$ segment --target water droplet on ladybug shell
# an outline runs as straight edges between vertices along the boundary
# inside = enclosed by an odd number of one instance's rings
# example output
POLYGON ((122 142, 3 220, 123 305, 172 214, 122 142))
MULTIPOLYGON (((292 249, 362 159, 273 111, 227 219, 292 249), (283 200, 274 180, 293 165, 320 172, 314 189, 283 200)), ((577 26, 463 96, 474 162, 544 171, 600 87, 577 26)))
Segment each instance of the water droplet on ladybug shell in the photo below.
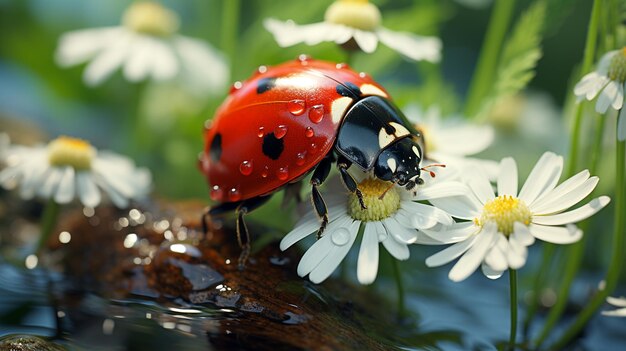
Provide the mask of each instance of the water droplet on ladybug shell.
POLYGON ((342 69, 347 68, 349 67, 347 63, 337 63, 336 66, 337 69, 342 69))
POLYGON ((310 127, 306 127, 305 131, 305 135, 308 139, 309 138, 313 137, 315 133, 314 134, 314 130, 310 127))
POLYGON ((314 123, 319 123, 322 121, 324 114, 324 106, 320 104, 321 105, 316 105, 312 107, 309 111, 309 119, 314 123))
POLYGON ((210 196, 212 200, 217 201, 221 201, 223 197, 223 189, 222 189, 217 185, 213 185, 210 191, 210 196))
POLYGON ((260 65, 257 69, 257 73, 259 74, 263 74, 263 73, 267 72, 268 68, 268 67, 264 65, 260 65))
POLYGON ((231 94, 236 91, 242 88, 243 87, 243 83, 239 81, 235 81, 231 87, 230 92, 231 94))
POLYGON ((242 162, 239 167, 240 172, 244 175, 247 176, 251 174, 253 170, 253 162, 251 161, 246 160, 242 162))
POLYGON ((264 129, 264 127, 259 127, 257 134, 257 135, 259 138, 263 138, 265 134, 264 129))
POLYGON ((274 134, 277 139, 281 139, 286 135, 287 131, 287 127, 284 125, 278 125, 274 131, 274 134))
POLYGON ((309 60, 311 60, 311 58, 310 56, 305 54, 300 54, 302 55, 299 55, 297 60, 303 65, 307 65, 309 60))
POLYGON ((301 152, 296 155, 296 163, 298 166, 302 166, 305 163, 306 159, 306 150, 305 152, 301 152))
POLYGON ((313 154, 317 153, 318 149, 318 145, 315 143, 311 143, 309 147, 309 151, 312 155, 313 154))
POLYGON ((261 173, 261 175, 264 179, 265 178, 268 176, 269 172, 269 168, 268 166, 264 166, 264 168, 261 173))
POLYGON ((291 114, 295 115, 293 116, 298 116, 302 115, 305 111, 305 102, 304 100, 296 99, 297 100, 292 100, 287 103, 287 108, 291 114))
POLYGON ((289 175, 287 166, 283 167, 282 167, 277 170, 276 175, 278 179, 283 181, 287 179, 289 175))
POLYGON ((360 72, 359 75, 360 78, 366 78, 368 76, 367 73, 363 72, 360 72))
POLYGON ((241 198, 241 193, 235 186, 228 191, 228 200, 232 202, 239 201, 241 198))

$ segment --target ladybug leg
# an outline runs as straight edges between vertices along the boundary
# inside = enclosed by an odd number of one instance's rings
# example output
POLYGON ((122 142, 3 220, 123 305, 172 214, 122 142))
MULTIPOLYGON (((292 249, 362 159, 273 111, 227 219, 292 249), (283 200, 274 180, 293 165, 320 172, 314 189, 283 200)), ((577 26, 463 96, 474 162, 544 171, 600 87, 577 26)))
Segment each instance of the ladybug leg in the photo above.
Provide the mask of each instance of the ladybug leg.
POLYGON ((242 250, 238 260, 238 267, 240 270, 244 268, 250 253, 250 235, 244 218, 247 213, 257 208, 269 200, 272 196, 260 196, 242 201, 235 209, 237 218, 236 225, 237 238, 239 246, 242 250))
POLYGON ((342 180, 345 186, 350 192, 355 193, 359 201, 359 203, 362 209, 366 209, 367 208, 363 200, 363 196, 361 192, 358 188, 357 184, 355 180, 350 173, 346 170, 351 166, 351 162, 344 158, 345 157, 340 157, 337 162, 337 166, 340 172, 342 180))
POLYGON ((317 239, 321 238, 328 223, 328 216, 327 207, 323 198, 318 188, 326 179, 329 175, 333 159, 332 155, 326 157, 318 164, 313 172, 310 182, 311 186, 312 186, 311 197, 312 202, 318 216, 322 221, 317 233, 317 239))

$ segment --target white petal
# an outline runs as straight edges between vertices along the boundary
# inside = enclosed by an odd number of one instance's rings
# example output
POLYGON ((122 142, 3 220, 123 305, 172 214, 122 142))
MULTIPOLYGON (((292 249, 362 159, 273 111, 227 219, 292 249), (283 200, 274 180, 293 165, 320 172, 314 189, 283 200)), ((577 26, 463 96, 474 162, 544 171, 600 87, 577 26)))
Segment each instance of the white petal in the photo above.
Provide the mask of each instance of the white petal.
POLYGON ((125 62, 124 67, 124 75, 129 82, 137 82, 146 79, 148 74, 150 71, 154 57, 157 54, 151 49, 153 48, 152 43, 155 39, 149 37, 136 40, 133 46, 129 48, 128 57, 125 62))
POLYGON ((129 202, 127 197, 126 197, 121 193, 114 187, 105 179, 100 175, 94 173, 93 179, 97 185, 105 191, 109 197, 116 207, 120 208, 124 208, 128 207, 129 202))
POLYGON ((414 199, 418 201, 435 199, 445 197, 457 196, 462 195, 466 195, 470 193, 470 189, 464 184, 460 182, 456 181, 446 181, 444 182, 434 182, 426 186, 418 188, 417 195, 414 199))
POLYGON ((21 180, 20 193, 20 197, 24 199, 32 199, 38 190, 43 184, 50 171, 48 163, 44 160, 40 160, 35 162, 29 162, 27 169, 25 163, 24 166, 28 171, 24 173, 23 179, 21 180))
POLYGON ((506 255, 509 267, 512 269, 518 269, 524 266, 526 262, 528 252, 525 246, 520 243, 511 237, 508 243, 508 249, 506 255))
POLYGON ((568 244, 576 242, 581 239, 582 235, 583 235, 582 231, 573 225, 569 225, 565 227, 554 227, 546 226, 535 224, 531 224, 529 227, 532 235, 541 240, 552 243, 557 244, 568 244))
POLYGON ((348 225, 347 229, 350 233, 349 240, 346 244, 339 246, 333 244, 333 248, 327 257, 310 273, 309 278, 313 283, 320 283, 330 276, 334 270, 338 267, 349 251, 353 244, 357 235, 361 221, 354 221, 348 225))
POLYGON ((585 97, 591 88, 593 88, 596 82, 600 77, 597 72, 591 72, 583 77, 576 85, 574 88, 574 92, 576 96, 580 96, 585 97))
POLYGON ((591 100, 596 97, 607 84, 612 81, 607 77, 605 76, 598 76, 598 78, 597 79, 593 81, 593 85, 588 88, 587 93, 585 96, 586 100, 591 100))
POLYGON ((478 238, 482 233, 480 233, 464 241, 456 243, 439 252, 428 257, 425 262, 428 267, 435 267, 447 264, 460 256, 472 247, 478 238))
POLYGON ((358 46, 366 53, 371 53, 375 51, 378 43, 378 38, 375 33, 368 31, 358 30, 354 30, 353 36, 358 46))
POLYGON ((537 199, 533 205, 533 211, 542 212, 538 209, 545 207, 545 203, 546 204, 570 192, 584 184, 586 180, 591 176, 588 170, 583 170, 565 181, 551 191, 545 193, 537 199))
POLYGON ((60 204, 65 204, 70 202, 74 198, 75 192, 75 172, 73 167, 65 167, 63 174, 59 181, 58 186, 55 192, 54 201, 60 204))
POLYGON ((126 58, 132 43, 133 36, 128 33, 125 33, 109 46, 105 48, 89 63, 84 72, 83 78, 86 84, 92 86, 98 85, 108 77, 119 67, 120 67, 126 58))
POLYGON ((495 195, 491 185, 487 179, 482 177, 477 174, 473 174, 469 179, 468 184, 480 202, 484 204, 494 199, 495 195))
POLYGON ((399 242, 394 239, 391 235, 387 233, 386 238, 381 242, 385 248, 392 256, 398 260, 407 260, 410 256, 410 252, 407 245, 399 242))
POLYGON ((426 60, 432 62, 437 62, 440 60, 441 46, 441 41, 435 37, 429 37, 419 36, 411 33, 403 32, 395 32, 382 27, 377 30, 378 38, 382 43, 403 55, 413 60, 426 60))
POLYGON ((548 225, 561 225, 578 222, 587 218, 593 215, 606 206, 610 202, 610 198, 607 196, 601 196, 601 197, 594 199, 585 205, 571 211, 560 213, 555 215, 533 216, 532 222, 537 224, 548 225))
POLYGON ((471 195, 469 196, 458 196, 446 198, 435 199, 429 200, 433 205, 443 210, 456 218, 470 220, 480 216, 482 207, 474 197, 475 196, 471 195))
POLYGON ((446 119, 440 126, 436 125, 427 126, 431 132, 431 138, 435 138, 434 143, 437 149, 428 152, 437 152, 448 155, 465 156, 476 154, 483 151, 492 144, 495 137, 495 132, 493 127, 489 125, 480 125, 470 124, 464 120, 454 118, 452 119, 446 119))
POLYGON ((308 274, 324 260, 325 260, 332 250, 333 246, 330 235, 324 235, 311 246, 305 253, 302 257, 299 263, 297 268, 297 272, 300 277, 304 277, 308 274))
POLYGON ((366 225, 364 231, 361 245, 358 258, 357 269, 357 278, 361 284, 371 284, 376 278, 378 269, 379 251, 378 235, 374 226, 370 225, 366 225))
POLYGON ((414 219, 413 224, 415 228, 420 229, 427 229, 433 227, 429 225, 426 225, 432 222, 427 219, 433 219, 435 223, 441 223, 447 225, 451 225, 453 222, 451 216, 444 211, 436 207, 410 201, 402 201, 401 206, 402 208, 418 217, 414 219))
POLYGON ((552 190, 558 181, 563 167, 563 158, 551 152, 545 152, 534 167, 528 177, 525 183, 519 193, 519 198, 523 200, 526 204, 531 205, 539 196, 548 191, 552 190))
POLYGON ((90 173, 88 172, 81 171, 77 173, 77 187, 78 195, 80 199, 82 204, 87 207, 95 207, 100 204, 101 199, 101 195, 90 173))
POLYGON ((416 242, 417 236, 417 231, 414 229, 410 229, 402 226, 395 218, 391 217, 384 220, 383 223, 388 233, 396 240, 401 243, 406 244, 411 244, 416 242))
POLYGON ((93 58, 100 51, 104 48, 109 46, 112 42, 118 38, 122 29, 119 27, 109 27, 105 28, 91 29, 74 31, 63 34, 60 39, 58 47, 55 53, 55 60, 61 66, 71 66, 85 62, 93 58))
POLYGON ((43 184, 38 191, 39 196, 44 197, 42 198, 48 199, 52 198, 56 192, 56 190, 58 187, 59 183, 64 175, 64 169, 57 167, 52 167, 48 173, 48 175, 45 179, 43 184))
POLYGON ((622 308, 620 309, 609 311, 601 311, 602 315, 606 316, 619 317, 626 317, 626 308, 622 308))
POLYGON ((493 244, 497 238, 498 233, 497 232, 495 226, 485 226, 472 247, 461 257, 451 270, 448 277, 453 281, 457 282, 465 279, 473 273, 478 268, 485 258, 486 253, 493 244))
MULTIPOLYGON (((485 257, 484 263, 486 263, 492 270, 501 272, 509 268, 508 262, 504 252, 496 245, 495 245, 489 249, 485 257)), ((506 240, 502 235, 501 238, 506 240)))
POLYGON ((174 43, 175 47, 179 54, 184 71, 186 82, 189 82, 201 90, 205 90, 211 93, 220 93, 228 83, 229 79, 229 67, 225 58, 221 53, 203 41, 193 39, 180 36, 175 39, 174 43))
POLYGON ((265 19, 264 24, 265 28, 273 34, 275 39, 279 46, 284 47, 291 46, 303 42, 309 45, 316 45, 324 41, 336 42, 340 44, 349 40, 352 36, 352 31, 344 26, 331 24, 324 22, 316 23, 305 25, 298 25, 291 21, 280 21, 273 19, 265 19))
POLYGON ((511 237, 522 245, 529 246, 533 244, 535 240, 534 236, 530 232, 529 227, 519 222, 514 222, 514 231, 511 237))
POLYGON ((602 91, 601 91, 596 104, 596 112, 600 113, 604 113, 607 111, 608 107, 615 103, 615 101, 618 97, 618 82, 610 81, 602 91))
POLYGON ((514 159, 510 157, 505 157, 500 163, 499 175, 497 181, 497 191, 499 196, 504 195, 510 195, 517 198, 518 180, 518 176, 517 165, 514 159))
POLYGON ((600 178, 594 176, 586 180, 582 185, 575 189, 558 197, 553 197, 550 201, 542 202, 541 206, 529 206, 534 215, 546 215, 560 212, 576 204, 582 200, 594 190, 600 178))
POLYGON ((500 278, 502 275, 504 270, 496 270, 492 268, 485 262, 483 262, 481 266, 481 269, 483 273, 487 278, 495 280, 496 279, 500 278))
POLYGON ((626 298, 623 297, 619 298, 608 296, 606 299, 607 303, 617 307, 626 307, 626 298))
POLYGON ((626 140, 626 108, 622 108, 620 111, 618 118, 617 135, 618 141, 622 141, 626 140))
POLYGON ((151 42, 151 50, 153 54, 152 61, 152 77, 158 81, 162 81, 171 79, 179 72, 179 63, 170 45, 160 40, 155 40, 151 42))
POLYGON ((455 223, 451 225, 440 231, 424 230, 420 231, 424 233, 430 237, 442 243, 446 244, 459 242, 465 240, 474 234, 480 231, 480 227, 475 226, 473 222, 467 222, 455 223))
POLYGON ((617 93, 615 97, 611 106, 616 110, 620 110, 622 108, 624 100, 624 85, 622 84, 616 83, 617 87, 617 93))

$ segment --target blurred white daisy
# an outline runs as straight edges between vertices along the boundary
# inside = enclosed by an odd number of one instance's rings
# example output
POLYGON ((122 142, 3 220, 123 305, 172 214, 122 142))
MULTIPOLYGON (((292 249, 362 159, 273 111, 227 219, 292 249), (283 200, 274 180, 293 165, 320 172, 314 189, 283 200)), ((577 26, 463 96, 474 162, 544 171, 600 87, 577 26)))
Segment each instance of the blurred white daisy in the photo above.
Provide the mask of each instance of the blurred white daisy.
POLYGON ((11 189, 19 186, 20 196, 24 199, 31 199, 37 195, 46 199, 51 199, 60 204, 70 203, 76 196, 85 207, 95 207, 101 203, 101 190, 105 192, 116 206, 122 208, 127 207, 130 200, 137 200, 147 196, 151 186, 151 176, 148 170, 135 167, 132 161, 127 158, 111 152, 98 151, 86 141, 67 137, 59 137, 45 146, 28 147, 15 145, 10 146, 6 153, 7 167, 0 172, 0 183, 4 188, 11 189))
POLYGON ((284 22, 274 19, 265 19, 264 24, 265 28, 272 33, 278 44, 282 47, 291 46, 300 43, 314 45, 324 42, 334 42, 349 49, 358 48, 364 52, 371 53, 375 51, 379 41, 390 48, 413 60, 424 60, 432 62, 439 62, 441 53, 441 43, 440 38, 421 36, 406 32, 395 32, 381 26, 381 14, 378 8, 366 0, 337 0, 330 5, 326 11, 324 22, 302 25, 298 25, 290 20, 284 22))
POLYGON ((618 139, 622 141, 626 140, 626 109, 623 108, 624 102, 624 92, 626 81, 626 47, 619 50, 610 51, 602 56, 595 71, 587 74, 575 85, 574 92, 579 100, 586 99, 590 101, 598 97, 595 108, 596 112, 604 114, 610 107, 615 110, 619 111, 618 130, 618 139))
MULTIPOLYGON (((379 242, 395 259, 404 260, 409 258, 408 245, 413 243, 432 244, 442 243, 418 230, 432 229, 442 225, 450 225, 454 222, 447 213, 435 207, 416 202, 412 200, 426 200, 443 196, 454 196, 467 192, 467 187, 459 182, 430 182, 418 188, 417 196, 413 197, 403 188, 395 186, 389 189, 390 183, 367 177, 358 184, 367 208, 362 209, 355 194, 328 195, 326 199, 328 205, 329 223, 322 237, 313 244, 306 252, 299 263, 297 271, 301 277, 308 275, 310 280, 315 283, 320 283, 330 276, 347 254, 356 239, 360 226, 364 226, 357 266, 357 279, 362 284, 371 284, 377 276, 379 256, 379 242), (379 199, 384 192, 384 197, 379 199)), ((297 242, 312 234, 315 235, 320 226, 316 213, 311 210, 299 220, 294 229, 283 238, 280 244, 281 250, 285 250, 297 242)))
POLYGON ((7 133, 0 133, 0 164, 3 163, 6 156, 6 151, 8 150, 10 143, 10 139, 7 133))
POLYGON ((619 307, 618 308, 614 310, 610 310, 602 311, 602 315, 609 316, 622 317, 626 317, 626 298, 622 297, 618 298, 612 297, 607 297, 606 301, 611 305, 617 307, 619 307))
POLYGON ((100 84, 119 68, 123 70, 123 75, 128 81, 135 82, 151 79, 158 81, 178 80, 195 91, 206 92, 222 92, 229 79, 229 69, 222 54, 205 42, 177 34, 179 20, 176 14, 157 3, 148 1, 139 1, 132 4, 125 12, 120 26, 80 30, 64 34, 60 39, 56 54, 56 62, 62 66, 72 66, 89 61, 83 76, 86 84, 93 86, 100 84))
POLYGON ((471 123, 458 116, 453 116, 443 119, 439 107, 433 106, 425 111, 415 105, 411 105, 403 110, 407 117, 423 135, 425 143, 425 154, 430 161, 446 164, 446 172, 462 177, 465 171, 473 169, 483 172, 492 180, 496 179, 499 168, 497 161, 468 157, 477 154, 488 148, 494 140, 494 128, 489 125, 480 125, 471 123))
POLYGON ((468 182, 471 192, 465 196, 436 199, 432 199, 431 203, 449 213, 454 217, 466 221, 453 224, 438 233, 423 232, 436 237, 441 241, 454 244, 426 259, 426 264, 431 267, 443 265, 461 257, 449 273, 449 278, 454 281, 462 281, 470 275, 482 264, 482 271, 488 278, 497 279, 507 268, 516 269, 520 268, 526 263, 527 249, 537 239, 556 244, 569 244, 579 240, 584 233, 573 224, 591 216, 607 205, 610 200, 608 196, 601 196, 578 208, 570 211, 563 212, 578 203, 591 193, 598 183, 598 177, 591 177, 586 169, 557 186, 563 166, 563 158, 547 151, 536 164, 518 194, 518 179, 516 162, 511 158, 504 158, 500 164, 500 174, 497 181, 497 196, 488 180, 476 174, 469 175, 468 182))

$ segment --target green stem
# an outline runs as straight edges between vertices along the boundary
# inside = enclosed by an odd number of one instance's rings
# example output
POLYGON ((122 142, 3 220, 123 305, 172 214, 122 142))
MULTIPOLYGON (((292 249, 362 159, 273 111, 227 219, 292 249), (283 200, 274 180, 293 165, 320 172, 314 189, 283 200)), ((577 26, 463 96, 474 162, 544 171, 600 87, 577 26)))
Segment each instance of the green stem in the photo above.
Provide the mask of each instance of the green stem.
POLYGON ((497 66, 497 61, 501 50, 502 44, 510 23, 515 5, 515 0, 500 0, 495 1, 490 20, 488 25, 485 39, 471 83, 468 94, 465 110, 465 115, 470 117, 475 115, 479 109, 483 99, 488 92, 494 78, 497 66))
POLYGON ((41 225, 40 236, 37 245, 35 253, 37 255, 39 255, 47 243, 54 228, 56 224, 60 210, 60 207, 51 197, 46 204, 43 212, 40 225, 41 225))
POLYGON ((510 329, 509 350, 515 350, 517 329, 517 314, 518 310, 517 295, 517 272, 513 269, 509 269, 510 293, 510 329))
POLYGON ((221 47, 229 59, 231 67, 231 72, 234 76, 236 65, 236 49, 239 21, 240 8, 241 6, 240 0, 230 0, 221 2, 223 7, 222 11, 221 47))
POLYGON ((404 286, 398 260, 397 260, 390 255, 392 263, 392 267, 393 271, 394 279, 396 283, 397 294, 398 294, 397 300, 397 304, 398 316, 402 317, 406 316, 405 303, 404 290, 404 286))
POLYGON ((616 154, 616 175, 614 225, 614 229, 611 258, 605 280, 605 285, 589 302, 563 334, 549 349, 562 350, 580 331, 603 303, 608 295, 612 293, 617 284, 619 277, 621 268, 623 261, 622 254, 624 250, 624 237, 626 234, 626 219, 624 215, 626 212, 626 179, 625 174, 626 142, 618 140, 616 154))

